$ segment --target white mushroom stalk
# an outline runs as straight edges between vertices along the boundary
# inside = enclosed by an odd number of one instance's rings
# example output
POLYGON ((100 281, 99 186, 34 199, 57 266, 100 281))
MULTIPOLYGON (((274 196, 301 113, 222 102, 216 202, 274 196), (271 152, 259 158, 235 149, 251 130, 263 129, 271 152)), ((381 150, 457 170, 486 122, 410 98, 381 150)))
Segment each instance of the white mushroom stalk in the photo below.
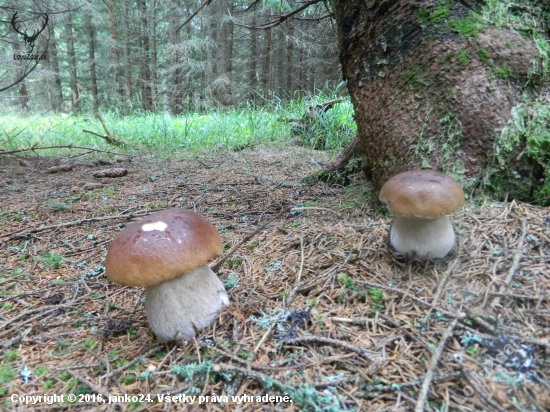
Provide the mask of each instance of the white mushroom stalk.
POLYGON ((149 326, 157 337, 162 340, 191 339, 196 335, 196 331, 207 327, 214 322, 223 305, 229 305, 229 299, 222 283, 214 272, 207 265, 202 265, 173 279, 162 282, 145 288, 145 307, 149 326))
POLYGON ((421 260, 441 258, 446 256, 454 246, 455 238, 454 232, 448 216, 433 219, 415 218, 410 218, 397 216, 392 226, 390 234, 390 242, 397 251, 408 258, 417 258, 421 260))

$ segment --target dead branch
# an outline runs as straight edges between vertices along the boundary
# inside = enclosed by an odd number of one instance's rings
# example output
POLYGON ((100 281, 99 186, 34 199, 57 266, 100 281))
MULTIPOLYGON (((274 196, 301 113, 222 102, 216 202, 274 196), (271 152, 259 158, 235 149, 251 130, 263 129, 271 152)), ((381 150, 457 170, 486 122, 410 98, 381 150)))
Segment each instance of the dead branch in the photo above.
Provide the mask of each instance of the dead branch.
POLYGON ((129 368, 133 365, 139 362, 143 361, 143 359, 157 352, 166 345, 163 343, 154 346, 146 352, 144 354, 136 356, 133 360, 114 370, 102 376, 102 379, 109 379, 114 376, 118 375, 121 372, 129 368))
MULTIPOLYGON (((399 289, 370 282, 366 281, 356 280, 357 283, 384 290, 392 292, 408 298, 417 303, 432 310, 434 308, 432 303, 427 302, 407 292, 403 291, 399 289)), ((456 319, 462 320, 466 317, 464 314, 458 313, 453 313, 441 308, 437 307, 437 311, 442 314, 453 319, 458 318, 456 319)))
MULTIPOLYGON (((522 253, 523 244, 527 234, 527 226, 526 219, 522 217, 521 221, 522 227, 522 233, 515 253, 513 258, 513 262, 511 267, 504 281, 504 285, 502 285, 499 291, 501 294, 505 292, 508 285, 510 285, 514 275, 519 267, 523 252, 522 253)), ((494 308, 500 304, 500 296, 497 296, 493 301, 491 305, 494 308)))
POLYGON ((235 25, 253 30, 263 30, 271 28, 280 25, 291 17, 299 13, 309 7, 315 4, 322 2, 324 0, 312 0, 305 3, 301 6, 294 10, 286 14, 280 16, 275 20, 266 24, 258 26, 252 26, 238 23, 234 22, 235 25))
MULTIPOLYGON (((69 369, 65 369, 66 372, 74 378, 76 379, 83 384, 91 389, 94 393, 99 394, 103 396, 104 400, 109 400, 109 395, 108 391, 103 388, 99 386, 94 384, 73 371, 69 369)), ((116 405, 122 410, 124 405, 123 405, 119 403, 114 403, 114 405, 116 405)))
POLYGON ((118 139, 112 135, 105 122, 99 113, 95 112, 95 116, 101 123, 106 135, 103 135, 84 129, 83 128, 83 132, 91 134, 101 138, 105 140, 109 144, 118 147, 124 147, 129 145, 129 143, 125 141, 118 139))
POLYGON ((102 150, 79 146, 74 145, 64 145, 42 146, 32 146, 28 148, 21 149, 17 149, 6 151, 0 151, 0 156, 12 154, 39 150, 58 149, 75 149, 86 150, 94 152, 106 153, 116 155, 122 156, 126 156, 125 154, 102 150))
POLYGON ((321 211, 330 212, 340 217, 344 217, 343 216, 342 214, 331 209, 320 207, 294 207, 290 209, 291 211, 308 210, 317 210, 321 211))
POLYGON ((28 235, 41 232, 52 229, 58 229, 64 227, 68 227, 77 226, 86 223, 90 223, 100 221, 110 220, 117 219, 130 219, 134 217, 140 217, 154 212, 158 210, 149 210, 134 213, 127 215, 123 215, 109 216, 93 218, 85 218, 74 221, 63 223, 45 226, 43 226, 26 231, 26 229, 22 229, 12 232, 5 234, 1 234, 0 238, 6 237, 9 238, 0 242, 1 243, 6 242, 18 237, 28 236, 28 235))
POLYGON ((267 227, 271 223, 275 220, 275 216, 271 219, 270 219, 262 225, 252 232, 244 236, 242 240, 235 245, 227 252, 220 257, 211 267, 212 271, 217 271, 226 260, 235 253, 235 251, 239 248, 246 242, 253 238, 257 234, 267 227))
POLYGON ((206 6, 210 4, 212 0, 206 0, 186 19, 175 31, 175 33, 177 33, 188 23, 206 6))
POLYGON ((326 337, 321 336, 309 335, 310 336, 296 337, 298 338, 285 339, 284 343, 288 344, 309 343, 320 343, 333 346, 340 347, 344 349, 348 350, 357 354, 363 358, 375 364, 375 362, 366 352, 366 350, 353 345, 343 341, 326 337))
POLYGON ((455 328, 459 320, 455 319, 449 326, 442 337, 440 342, 433 355, 431 361, 429 365, 419 394, 418 401, 416 405, 415 412, 423 412, 433 377, 435 371, 443 353, 447 340, 452 336, 454 328, 455 328))

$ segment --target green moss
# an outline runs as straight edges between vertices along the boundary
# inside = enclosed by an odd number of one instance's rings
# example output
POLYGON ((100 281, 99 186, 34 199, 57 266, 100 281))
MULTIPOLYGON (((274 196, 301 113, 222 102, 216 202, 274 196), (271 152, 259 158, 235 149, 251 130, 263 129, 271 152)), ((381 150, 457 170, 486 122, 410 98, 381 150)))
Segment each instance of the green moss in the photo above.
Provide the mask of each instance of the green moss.
POLYGON ((7 365, 0 365, 0 382, 4 383, 5 382, 9 382, 15 378, 16 374, 17 373, 13 370, 7 365))
POLYGON ((483 48, 480 48, 478 52, 478 56, 480 60, 481 61, 485 63, 486 62, 491 58, 491 55, 489 51, 483 48))
POLYGON ((41 255, 40 260, 43 263, 50 269, 54 270, 57 269, 63 264, 64 260, 61 256, 55 253, 49 252, 51 251, 46 251, 41 255))
POLYGON ((538 203, 544 205, 550 205, 550 104, 542 100, 529 103, 522 103, 513 108, 511 118, 499 137, 494 142, 492 157, 483 182, 485 187, 498 196, 511 198, 538 203), (518 160, 530 166, 532 170, 519 172, 510 165, 518 160))
POLYGON ((231 257, 226 260, 227 266, 228 264, 229 269, 233 269, 238 267, 241 266, 242 262, 242 259, 239 257, 231 257))
POLYGON ((482 27, 482 25, 478 16, 478 15, 472 12, 466 17, 456 18, 452 19, 447 22, 447 27, 450 32, 456 33, 459 37, 464 38, 473 38, 477 37, 477 33, 482 27))
POLYGON ((424 8, 420 8, 417 13, 418 23, 425 23, 429 22, 436 23, 440 22, 446 19, 450 16, 450 11, 453 5, 449 3, 441 3, 430 9, 424 8))
POLYGON ((512 73, 510 69, 508 67, 496 66, 494 67, 493 67, 491 71, 494 76, 501 79, 507 79, 511 77, 512 77, 512 73))
POLYGON ((367 293, 374 304, 378 305, 382 305, 385 301, 385 297, 383 291, 379 289, 373 288, 368 288, 367 293))
POLYGON ((463 65, 467 65, 469 62, 469 58, 468 53, 464 50, 460 50, 457 54, 457 60, 463 65))

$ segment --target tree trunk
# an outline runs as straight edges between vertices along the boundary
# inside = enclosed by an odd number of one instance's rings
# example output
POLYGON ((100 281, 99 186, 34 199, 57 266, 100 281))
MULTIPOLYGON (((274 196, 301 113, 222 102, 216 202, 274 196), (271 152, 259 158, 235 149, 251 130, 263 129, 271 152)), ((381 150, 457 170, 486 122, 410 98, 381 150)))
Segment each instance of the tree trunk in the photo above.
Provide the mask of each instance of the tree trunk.
POLYGON ((148 21, 147 8, 145 0, 137 0, 137 6, 139 13, 139 42, 140 46, 139 73, 140 78, 139 81, 141 96, 141 101, 143 110, 148 111, 153 111, 151 75, 150 65, 151 59, 151 55, 148 28, 148 21))
POLYGON ((294 26, 295 22, 291 22, 288 27, 288 34, 286 46, 287 55, 286 58, 287 63, 286 64, 286 82, 285 87, 288 95, 293 97, 292 77, 293 73, 294 61, 294 26))
POLYGON ((57 50, 57 43, 55 37, 54 28, 55 26, 52 22, 52 18, 51 16, 48 26, 47 24, 48 36, 40 36, 41 47, 42 51, 47 49, 48 58, 43 60, 42 63, 46 69, 45 87, 48 100, 54 112, 58 112, 63 101, 61 83, 59 69, 59 64, 57 50))
MULTIPOLYGON (((19 81, 18 87, 20 109, 27 112, 29 103, 29 96, 25 80, 19 81)), ((14 80, 20 79, 24 76, 25 70, 23 63, 17 60, 15 62, 16 67, 14 80)), ((20 50, 17 46, 17 42, 12 42, 12 48, 13 54, 25 54, 25 50, 20 50)))
POLYGON ((152 0, 150 10, 150 18, 149 16, 150 25, 149 34, 150 32, 151 54, 151 84, 152 106, 156 112, 158 108, 156 104, 158 100, 158 76, 157 53, 157 5, 156 0, 152 0))
POLYGON ((282 28, 279 25, 276 29, 277 37, 276 35, 276 40, 274 56, 274 60, 275 68, 274 72, 275 77, 273 83, 276 87, 276 94, 280 97, 282 97, 284 92, 284 83, 283 76, 285 49, 285 34, 282 28))
POLYGON ((92 20, 91 11, 85 11, 84 14, 85 22, 88 38, 88 53, 90 72, 92 99, 93 106, 93 110, 95 113, 99 109, 98 92, 96 72, 95 52, 94 31, 92 20))
POLYGON ((340 60, 354 108, 362 148, 372 171, 375 186, 379 187, 392 175, 405 170, 423 167, 437 169, 461 179, 464 184, 475 184, 480 181, 494 154, 495 141, 510 117, 511 110, 523 96, 536 94, 538 90, 533 86, 532 61, 541 67, 539 54, 534 43, 514 30, 497 29, 486 24, 464 5, 472 2, 454 0, 449 2, 401 0, 390 1, 378 0, 360 2, 348 0, 333 0, 340 47, 340 60), (501 68, 506 75, 499 75, 495 68, 501 68))
POLYGON ((183 111, 183 100, 182 77, 182 72, 179 49, 178 48, 181 36, 179 32, 176 30, 180 22, 179 13, 180 6, 179 1, 172 1, 170 4, 170 13, 169 17, 170 31, 170 39, 171 49, 170 47, 171 65, 170 69, 171 77, 171 89, 168 99, 170 111, 173 115, 180 115, 183 111))
POLYGON ((124 63, 124 81, 126 92, 127 104, 131 107, 133 96, 133 91, 131 71, 132 66, 130 60, 130 36, 129 23, 128 4, 128 0, 122 0, 122 17, 123 25, 124 47, 123 51, 124 63))
POLYGON ((119 69, 120 65, 119 58, 117 33, 117 29, 114 6, 114 0, 108 0, 107 5, 109 25, 109 35, 111 40, 111 44, 110 48, 113 67, 113 80, 115 84, 116 95, 114 99, 115 101, 115 106, 120 104, 123 93, 121 86, 120 79, 119 69))
POLYGON ((67 56, 69 65, 69 69, 70 87, 72 95, 72 111, 77 112, 80 110, 80 104, 79 87, 77 78, 76 61, 72 25, 72 13, 69 11, 66 18, 65 33, 67 48, 67 56))
MULTIPOLYGON (((257 30, 253 29, 249 30, 250 37, 249 60, 249 76, 250 98, 253 102, 256 98, 255 92, 258 88, 257 69, 257 30)), ((251 26, 256 28, 257 24, 257 19, 256 4, 252 8, 252 19, 251 26)))
POLYGON ((271 85, 270 85, 272 61, 271 57, 272 51, 272 29, 270 28, 264 31, 264 47, 262 61, 262 63, 261 80, 262 78, 261 87, 263 90, 263 95, 266 99, 271 93, 271 85))

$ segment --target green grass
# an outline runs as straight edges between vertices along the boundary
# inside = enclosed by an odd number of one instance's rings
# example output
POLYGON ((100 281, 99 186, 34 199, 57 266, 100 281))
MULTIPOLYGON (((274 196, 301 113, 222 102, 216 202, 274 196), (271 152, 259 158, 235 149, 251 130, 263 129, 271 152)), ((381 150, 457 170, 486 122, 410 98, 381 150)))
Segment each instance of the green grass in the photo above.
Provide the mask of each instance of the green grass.
MULTIPOLYGON (((62 114, 25 116, 6 114, 0 117, 0 151, 49 146, 65 146, 70 145, 127 154, 134 151, 169 154, 178 151, 184 151, 192 154, 201 150, 214 148, 232 150, 258 144, 271 145, 285 145, 292 137, 292 127, 286 119, 297 119, 302 117, 305 111, 306 105, 315 105, 338 96, 321 94, 290 101, 275 100, 267 103, 263 106, 235 108, 224 111, 213 110, 207 113, 190 113, 179 116, 172 116, 168 114, 138 113, 128 116, 124 116, 116 112, 102 112, 101 114, 113 135, 118 139, 128 142, 128 147, 114 147, 107 144, 103 139, 81 131, 86 129, 104 136, 105 133, 99 121, 91 116, 62 114)), ((323 136, 325 150, 337 150, 346 144, 356 132, 351 101, 348 99, 328 110, 314 123, 315 134, 323 136)), ((59 156, 67 153, 67 149, 59 149, 39 150, 41 155, 59 156)))

